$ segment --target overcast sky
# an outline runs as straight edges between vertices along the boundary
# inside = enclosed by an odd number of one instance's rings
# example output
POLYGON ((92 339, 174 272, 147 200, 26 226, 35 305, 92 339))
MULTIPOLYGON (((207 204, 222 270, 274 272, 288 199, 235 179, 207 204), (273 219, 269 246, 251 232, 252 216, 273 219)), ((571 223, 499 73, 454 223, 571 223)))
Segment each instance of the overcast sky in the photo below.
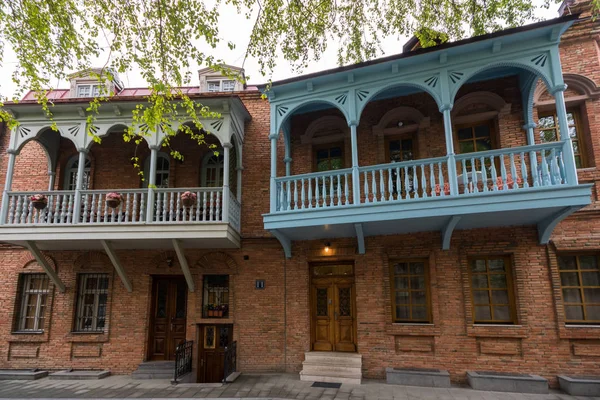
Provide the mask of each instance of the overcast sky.
MULTIPOLYGON (((222 44, 214 50, 205 49, 218 59, 222 57, 228 65, 240 66, 244 60, 244 51, 254 22, 238 14, 233 7, 223 6, 221 11, 220 28, 219 26, 220 35, 223 39, 222 44), (228 40, 236 43, 237 48, 232 51, 226 46, 228 40)), ((259 72, 259 66, 256 59, 247 59, 244 67, 250 83, 264 83, 270 78, 278 80, 287 78, 297 74, 292 72, 289 65, 279 56, 277 66, 272 77, 263 77, 259 72)), ((16 88, 10 77, 16 65, 14 53, 7 47, 0 68, 0 94, 11 98, 16 88)), ((331 42, 329 47, 318 62, 314 62, 302 73, 308 73, 337 67, 337 48, 331 42)), ((390 55, 400 53, 403 45, 409 38, 403 37, 387 37, 382 44, 385 55, 390 55)), ((126 87, 135 87, 146 86, 145 82, 137 71, 133 70, 120 76, 126 87)), ((547 19, 556 17, 559 4, 551 6, 549 10, 542 9, 539 14, 542 18, 547 19)), ((53 86, 61 88, 67 88, 67 82, 58 82, 53 86)), ((103 65, 106 60, 101 58, 97 61, 99 66, 103 65)), ((197 86, 199 79, 195 76, 192 83, 197 86)), ((542 3, 537 0, 533 1, 542 3)))

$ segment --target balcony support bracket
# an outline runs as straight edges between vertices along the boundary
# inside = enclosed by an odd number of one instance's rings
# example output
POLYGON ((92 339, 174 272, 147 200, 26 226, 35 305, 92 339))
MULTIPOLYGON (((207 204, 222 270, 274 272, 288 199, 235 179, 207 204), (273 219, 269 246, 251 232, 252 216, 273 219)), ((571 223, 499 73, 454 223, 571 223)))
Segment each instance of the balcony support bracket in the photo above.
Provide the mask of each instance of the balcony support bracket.
POLYGON ((279 241, 283 248, 284 252, 286 258, 291 258, 291 240, 285 235, 279 231, 277 230, 270 230, 270 233, 279 241))
POLYGON ((172 239, 172 243, 176 253, 182 270, 190 292, 194 292, 195 288, 194 281, 186 259, 183 247, 180 241, 176 239, 172 239))
POLYGON ((101 243, 104 249, 112 263, 117 273, 121 279, 123 284, 130 294, 133 290, 131 282, 127 276, 122 264, 119 258, 111 244, 105 240, 101 240, 101 243))
POLYGON ((548 244, 552 233, 557 224, 581 207, 570 206, 572 207, 566 207, 559 211, 553 215, 538 223, 538 231, 539 241, 541 245, 548 244))
POLYGON ((64 293, 66 289, 64 283, 61 281, 56 272, 48 262, 48 261, 33 241, 26 241, 26 246, 40 266, 44 269, 45 273, 47 274, 54 284, 58 289, 60 293, 64 293))
POLYGON ((361 223, 354 224, 354 225, 356 232, 356 234, 358 246, 358 253, 361 254, 365 254, 365 243, 364 236, 363 227, 361 223))
POLYGON ((461 216, 457 216, 455 215, 450 218, 442 230, 442 250, 449 250, 450 248, 451 238, 454 230, 461 218, 461 216))

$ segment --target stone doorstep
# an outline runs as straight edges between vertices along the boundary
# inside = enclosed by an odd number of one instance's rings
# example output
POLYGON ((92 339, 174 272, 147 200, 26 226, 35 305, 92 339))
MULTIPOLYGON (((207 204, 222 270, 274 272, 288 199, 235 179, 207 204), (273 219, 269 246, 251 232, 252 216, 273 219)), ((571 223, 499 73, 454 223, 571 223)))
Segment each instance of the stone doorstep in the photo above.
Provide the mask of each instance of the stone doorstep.
POLYGON ((52 380, 89 380, 102 379, 107 377, 110 375, 110 371, 106 370, 65 370, 49 374, 48 378, 52 380))
POLYGON ((21 370, 16 370, 4 369, 0 371, 0 380, 36 380, 47 376, 49 371, 21 370))
POLYGON ((386 370, 386 380, 388 384, 405 385, 410 386, 431 387, 446 388, 451 387, 450 376, 448 371, 444 370, 422 369, 396 368, 388 368, 386 370))
POLYGON ((226 383, 231 383, 236 382, 234 381, 238 379, 237 378, 242 374, 239 372, 234 372, 231 374, 225 379, 226 383))
POLYGON ((467 371, 467 379, 471 388, 477 390, 503 392, 546 394, 549 393, 548 381, 540 376, 536 375, 520 374, 512 374, 500 373, 496 375, 492 372, 485 372, 467 371))
POLYGON ((558 378, 560 388, 568 394, 575 396, 600 396, 600 376, 571 376, 559 375, 558 378))

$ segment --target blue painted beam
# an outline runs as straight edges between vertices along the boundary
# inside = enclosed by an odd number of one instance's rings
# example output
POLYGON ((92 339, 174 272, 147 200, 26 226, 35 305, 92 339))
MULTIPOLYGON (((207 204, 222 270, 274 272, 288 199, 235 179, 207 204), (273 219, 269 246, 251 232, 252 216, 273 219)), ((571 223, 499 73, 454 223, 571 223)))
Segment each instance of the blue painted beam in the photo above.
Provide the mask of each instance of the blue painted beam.
POLYGON ((452 234, 456 226, 462 217, 459 216, 452 216, 447 223, 442 231, 442 250, 449 250, 451 241, 452 234))
POLYGON ((277 230, 270 230, 270 233, 279 241, 283 248, 284 252, 286 258, 291 258, 291 241, 286 235, 282 233, 277 230))
POLYGON ((364 234, 362 224, 354 224, 354 225, 356 232, 357 239, 358 245, 358 253, 361 254, 365 254, 365 245, 364 234))
POLYGON ((561 210, 545 220, 538 223, 538 232, 540 244, 547 244, 556 225, 568 216, 579 209, 579 207, 575 207, 566 207, 561 210))

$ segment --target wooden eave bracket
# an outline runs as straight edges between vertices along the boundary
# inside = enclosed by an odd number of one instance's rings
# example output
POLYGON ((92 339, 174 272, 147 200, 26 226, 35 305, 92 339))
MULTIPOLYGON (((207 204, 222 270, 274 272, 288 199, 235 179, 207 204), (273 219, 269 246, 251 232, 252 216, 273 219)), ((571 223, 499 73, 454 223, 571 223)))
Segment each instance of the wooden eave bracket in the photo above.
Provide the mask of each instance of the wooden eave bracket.
POLYGON ((283 248, 284 252, 286 258, 291 258, 291 240, 285 235, 279 231, 277 230, 270 230, 270 233, 279 241, 283 248))
POLYGON ((190 292, 194 292, 195 288, 193 278, 186 259, 183 247, 180 241, 176 239, 172 239, 172 243, 178 258, 179 262, 190 292))
POLYGON ((61 281, 56 272, 48 262, 48 261, 33 241, 26 241, 26 246, 40 266, 44 269, 45 273, 47 274, 54 284, 58 289, 60 293, 64 293, 66 290, 65 284, 61 281))
POLYGON ((129 280, 117 254, 112 246, 109 241, 101 240, 101 243, 104 249, 112 263, 123 284, 130 294, 133 290, 131 281, 129 280))
POLYGON ((557 224, 581 207, 571 206, 562 209, 556 213, 542 221, 538 223, 537 227, 538 229, 538 235, 540 244, 543 245, 548 244, 552 233, 557 224))
POLYGON ((365 243, 364 236, 363 227, 361 223, 354 224, 354 225, 356 233, 358 248, 358 253, 361 254, 365 254, 365 243))
POLYGON ((448 221, 444 227, 441 232, 442 234, 442 250, 449 250, 450 248, 451 238, 454 230, 461 218, 461 216, 452 216, 448 221))

